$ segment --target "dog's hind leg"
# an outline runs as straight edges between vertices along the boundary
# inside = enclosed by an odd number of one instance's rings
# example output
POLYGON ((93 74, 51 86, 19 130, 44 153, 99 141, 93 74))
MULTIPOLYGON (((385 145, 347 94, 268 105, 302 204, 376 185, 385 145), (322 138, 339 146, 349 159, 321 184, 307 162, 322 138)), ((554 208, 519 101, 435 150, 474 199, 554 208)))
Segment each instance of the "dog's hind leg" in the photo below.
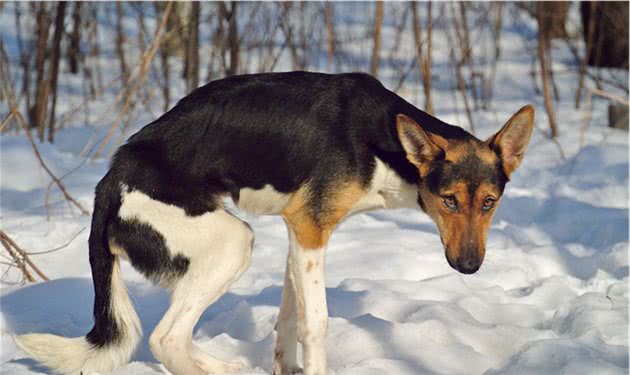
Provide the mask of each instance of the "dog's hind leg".
MULTIPOLYGON (((242 365, 220 361, 205 354, 191 342, 193 329, 201 315, 209 305, 216 301, 246 269, 250 263, 253 240, 253 233, 247 224, 223 210, 218 210, 207 214, 210 226, 198 230, 213 231, 212 240, 204 243, 205 249, 200 249, 197 243, 197 251, 185 254, 190 260, 188 270, 175 284, 171 298, 171 305, 149 339, 151 350, 157 359, 174 375, 199 375, 211 373, 224 373, 237 371, 242 365)), ((196 225, 192 221, 188 225, 196 225)), ((199 241, 199 237, 191 241, 199 241)))

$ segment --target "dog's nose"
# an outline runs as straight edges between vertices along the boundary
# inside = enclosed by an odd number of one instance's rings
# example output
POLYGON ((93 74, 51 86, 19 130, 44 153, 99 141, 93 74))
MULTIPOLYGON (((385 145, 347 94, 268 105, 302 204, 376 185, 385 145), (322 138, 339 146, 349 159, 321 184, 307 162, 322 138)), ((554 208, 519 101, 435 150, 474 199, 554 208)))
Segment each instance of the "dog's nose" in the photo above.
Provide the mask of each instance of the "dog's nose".
POLYGON ((467 257, 469 258, 462 259, 462 258, 458 259, 457 263, 457 267, 456 267, 458 271, 464 274, 471 274, 476 272, 480 267, 480 263, 477 259, 472 257, 467 257))

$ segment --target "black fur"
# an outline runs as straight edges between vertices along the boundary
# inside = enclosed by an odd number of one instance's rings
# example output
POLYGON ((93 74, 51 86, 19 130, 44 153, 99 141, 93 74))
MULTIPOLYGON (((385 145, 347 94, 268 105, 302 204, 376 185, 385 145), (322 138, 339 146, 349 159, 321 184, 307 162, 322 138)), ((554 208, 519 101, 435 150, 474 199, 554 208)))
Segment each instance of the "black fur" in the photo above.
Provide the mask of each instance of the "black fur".
POLYGON ((443 189, 449 186, 456 181, 465 181, 468 187, 469 195, 472 196, 482 182, 486 182, 495 185, 501 194, 508 180, 499 161, 496 165, 489 165, 472 153, 457 163, 448 162, 443 160, 434 162, 434 166, 430 173, 425 177, 424 181, 429 191, 437 195, 441 195, 443 189))
POLYGON ((302 72, 289 72, 235 76, 212 82, 195 90, 164 115, 135 134, 117 152, 112 164, 112 172, 131 189, 139 189, 155 199, 184 208, 189 215, 198 215, 215 209, 219 195, 229 194, 237 200, 239 188, 259 189, 270 183, 277 191, 286 193, 294 191, 310 178, 314 205, 321 204, 331 181, 341 175, 357 177, 359 181, 367 185, 375 168, 374 157, 378 157, 408 182, 418 183, 417 169, 408 162, 396 134, 395 115, 402 113, 412 118, 426 130, 450 139, 465 139, 471 136, 462 129, 449 125, 419 110, 383 86, 371 76, 357 73, 333 75, 302 72))
POLYGON ((185 274, 188 268, 190 260, 182 255, 170 256, 163 236, 149 225, 133 220, 123 220, 116 218, 110 225, 108 232, 111 240, 123 248, 126 252, 132 265, 146 277, 157 284, 168 285, 173 281, 185 274))
POLYGON ((109 172, 96 187, 96 196, 89 240, 89 256, 95 293, 94 310, 94 326, 86 337, 87 341, 96 347, 101 347, 116 342, 120 337, 120 331, 114 319, 111 309, 111 286, 114 257, 109 250, 107 231, 107 224, 117 212, 119 205, 119 194, 109 182, 109 172))

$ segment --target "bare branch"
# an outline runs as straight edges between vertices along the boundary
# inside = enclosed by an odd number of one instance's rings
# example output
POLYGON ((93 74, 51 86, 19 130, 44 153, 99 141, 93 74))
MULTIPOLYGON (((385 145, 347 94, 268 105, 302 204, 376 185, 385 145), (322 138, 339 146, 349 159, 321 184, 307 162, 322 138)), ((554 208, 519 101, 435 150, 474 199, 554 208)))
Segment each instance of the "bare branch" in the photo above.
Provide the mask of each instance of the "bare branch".
POLYGON ((25 278, 30 282, 35 282, 35 279, 26 267, 25 263, 22 260, 17 253, 7 241, 2 237, 0 237, 0 241, 10 255, 14 262, 15 266, 20 269, 24 278, 25 278))
POLYGON ((0 230, 0 241, 6 249, 11 254, 19 268, 21 269, 24 275, 30 282, 34 282, 35 278, 30 273, 27 268, 27 265, 30 266, 33 271, 41 278, 46 281, 50 280, 30 259, 25 251, 18 246, 3 230, 0 230))
POLYGON ((82 229, 75 234, 72 238, 62 245, 51 249, 42 251, 34 252, 26 252, 26 254, 31 255, 39 255, 46 254, 54 252, 61 250, 65 248, 77 238, 86 228, 87 227, 83 227, 82 229))

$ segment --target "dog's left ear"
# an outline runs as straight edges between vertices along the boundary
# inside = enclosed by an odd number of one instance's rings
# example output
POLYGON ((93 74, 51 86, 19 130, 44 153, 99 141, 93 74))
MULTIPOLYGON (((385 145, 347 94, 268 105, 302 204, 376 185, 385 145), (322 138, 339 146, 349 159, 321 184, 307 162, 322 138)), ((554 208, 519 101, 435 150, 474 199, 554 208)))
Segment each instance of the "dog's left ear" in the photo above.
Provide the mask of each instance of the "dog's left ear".
POLYGON ((534 124, 534 107, 531 105, 526 105, 513 115, 501 129, 501 130, 487 140, 486 143, 494 150, 498 153, 502 161, 504 171, 508 177, 520 164, 527 146, 530 140, 534 124))
POLYGON ((425 132, 419 124, 409 117, 399 113, 396 118, 396 125, 399 139, 406 153, 406 157, 411 163, 417 166, 422 176, 426 175, 429 170, 429 164, 443 154, 448 144, 446 140, 439 136, 425 132))

